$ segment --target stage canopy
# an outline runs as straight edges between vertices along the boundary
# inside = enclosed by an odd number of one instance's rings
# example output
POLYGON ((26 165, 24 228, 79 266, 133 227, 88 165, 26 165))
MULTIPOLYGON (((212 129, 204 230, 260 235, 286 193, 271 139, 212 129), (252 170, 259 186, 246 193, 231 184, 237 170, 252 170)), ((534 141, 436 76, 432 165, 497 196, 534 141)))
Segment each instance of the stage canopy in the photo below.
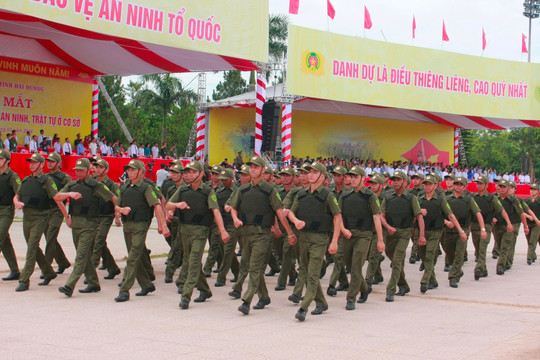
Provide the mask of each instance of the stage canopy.
POLYGON ((259 19, 268 19, 268 2, 237 0, 225 3, 210 1, 183 1, 181 6, 170 1, 156 0, 152 2, 152 8, 146 7, 143 1, 124 2, 117 0, 72 1, 24 1, 0 0, 0 56, 72 67, 92 75, 136 75, 168 72, 172 73, 229 70, 250 71, 258 68, 252 61, 267 61, 268 23, 259 19))
MULTIPOLYGON (((283 84, 271 86, 266 89, 267 99, 274 98, 279 103, 293 101, 292 108, 293 112, 298 111, 344 115, 372 118, 387 119, 439 124, 457 128, 472 129, 490 129, 501 130, 514 127, 540 127, 540 121, 534 121, 461 115, 435 112, 387 107, 373 105, 357 104, 339 101, 319 99, 316 98, 284 95, 285 91, 283 84)), ((209 108, 250 107, 255 108, 256 100, 256 92, 252 91, 205 105, 209 108)))

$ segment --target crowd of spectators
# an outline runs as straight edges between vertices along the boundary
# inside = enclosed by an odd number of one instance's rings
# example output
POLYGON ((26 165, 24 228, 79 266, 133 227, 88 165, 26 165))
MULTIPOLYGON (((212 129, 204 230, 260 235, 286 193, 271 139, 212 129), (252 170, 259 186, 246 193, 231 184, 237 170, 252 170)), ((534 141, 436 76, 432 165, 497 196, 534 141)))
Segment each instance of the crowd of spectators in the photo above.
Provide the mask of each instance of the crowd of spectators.
POLYGON ((90 135, 81 138, 81 133, 77 134, 73 142, 68 138, 60 139, 57 133, 52 136, 45 135, 44 130, 40 130, 39 135, 32 135, 30 131, 27 131, 22 144, 19 141, 17 131, 13 130, 4 136, 0 131, 0 138, 3 139, 0 143, 0 148, 8 149, 11 152, 44 153, 55 152, 62 155, 99 156, 108 156, 138 158, 169 159, 177 159, 178 155, 176 145, 168 147, 166 142, 162 143, 160 147, 157 142, 152 145, 149 143, 137 145, 136 141, 132 142, 129 147, 125 148, 123 144, 118 141, 112 142, 103 137, 99 139, 94 138, 90 135))

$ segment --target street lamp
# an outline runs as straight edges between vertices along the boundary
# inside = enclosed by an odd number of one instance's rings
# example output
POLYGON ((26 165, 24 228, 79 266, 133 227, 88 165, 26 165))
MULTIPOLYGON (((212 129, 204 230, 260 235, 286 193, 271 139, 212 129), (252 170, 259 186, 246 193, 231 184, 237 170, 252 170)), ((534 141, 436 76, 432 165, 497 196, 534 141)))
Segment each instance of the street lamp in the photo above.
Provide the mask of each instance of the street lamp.
POLYGON ((529 18, 529 27, 528 48, 528 62, 530 62, 531 52, 531 25, 532 19, 538 18, 540 15, 540 0, 525 0, 523 4, 524 8, 524 10, 523 15, 528 18, 529 18))

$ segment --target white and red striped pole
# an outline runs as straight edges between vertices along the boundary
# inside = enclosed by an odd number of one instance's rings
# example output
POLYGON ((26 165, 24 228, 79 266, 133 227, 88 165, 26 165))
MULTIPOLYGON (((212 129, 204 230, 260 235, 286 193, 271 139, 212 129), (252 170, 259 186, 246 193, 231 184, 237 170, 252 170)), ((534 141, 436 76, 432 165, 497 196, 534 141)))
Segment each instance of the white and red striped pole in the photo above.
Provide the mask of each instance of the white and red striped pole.
POLYGON ((283 104, 282 107, 282 130, 281 134, 282 156, 282 162, 287 165, 290 165, 291 157, 291 148, 292 126, 292 104, 283 104))
POLYGON ((454 137, 454 164, 456 167, 459 163, 459 140, 460 132, 458 128, 455 128, 454 137))
POLYGON ((99 111, 98 107, 99 103, 99 88, 97 80, 93 80, 92 103, 92 109, 91 132, 91 136, 94 138, 98 138, 98 115, 99 111))
POLYGON ((262 108, 266 100, 266 81, 262 74, 257 78, 256 95, 256 120, 255 135, 254 154, 258 156, 262 155, 261 154, 262 140, 262 108))
POLYGON ((205 144, 206 113, 202 112, 203 113, 197 113, 197 121, 196 144, 196 158, 198 161, 202 161, 204 156, 205 144))

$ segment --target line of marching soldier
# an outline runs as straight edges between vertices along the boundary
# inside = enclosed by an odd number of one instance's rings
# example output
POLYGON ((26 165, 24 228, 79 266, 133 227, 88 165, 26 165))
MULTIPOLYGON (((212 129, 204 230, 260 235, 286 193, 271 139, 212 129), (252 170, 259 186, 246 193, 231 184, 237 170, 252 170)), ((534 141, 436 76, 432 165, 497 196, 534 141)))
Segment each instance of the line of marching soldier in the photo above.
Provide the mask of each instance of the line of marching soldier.
POLYGON ((130 290, 136 279, 142 289, 135 296, 145 296, 155 291, 155 276, 146 244, 146 238, 153 216, 157 218, 158 232, 165 237, 170 246, 165 273, 165 283, 172 283, 176 271, 180 269, 175 284, 181 297, 179 307, 188 310, 195 288, 200 292, 193 302, 204 302, 213 295, 208 282, 213 267, 217 263, 215 288, 225 286, 229 272, 233 275, 230 296, 242 300, 237 310, 246 315, 252 310, 262 310, 272 302, 264 277, 279 274, 275 292, 292 289, 288 299, 299 306, 294 317, 303 322, 313 301, 312 315, 321 315, 329 309, 321 283, 329 263, 334 264, 325 295, 336 296, 339 291, 346 291, 345 309, 350 310, 367 301, 373 286, 385 281, 380 267, 385 253, 391 263, 391 272, 387 282, 385 300, 389 302, 412 291, 405 277, 405 262, 407 249, 412 241, 410 262, 422 261, 421 293, 438 288, 435 265, 443 250, 449 285, 456 289, 463 274, 462 265, 467 259, 467 239, 472 234, 476 264, 473 276, 477 280, 487 276, 486 258, 491 235, 495 238, 492 256, 497 259, 496 274, 503 275, 512 268, 516 241, 520 226, 524 228, 528 243, 527 264, 536 262, 536 248, 540 235, 540 205, 538 185, 531 185, 531 197, 521 200, 515 196, 516 184, 505 180, 498 181, 496 194, 487 193, 488 179, 481 176, 476 180, 478 193, 467 192, 467 179, 447 175, 445 192, 440 185, 443 180, 436 173, 408 175, 398 170, 393 175, 374 173, 368 178, 363 167, 353 166, 350 170, 338 164, 329 172, 321 162, 306 163, 296 169, 287 165, 279 171, 269 168, 261 157, 254 156, 241 168, 237 182, 233 170, 216 165, 210 168, 211 178, 204 183, 205 167, 193 160, 184 167, 180 161, 171 163, 170 176, 160 188, 144 177, 145 168, 141 161, 133 159, 124 167, 129 179, 120 187, 107 177, 109 165, 104 159, 78 159, 74 169, 77 179, 73 181, 60 170, 62 158, 53 153, 46 158, 36 153, 27 160, 31 175, 22 180, 9 168, 10 154, 3 149, 0 153, 0 248, 10 268, 10 274, 2 280, 18 280, 17 292, 28 290, 36 261, 41 268, 43 281, 38 285, 47 285, 69 267, 73 267, 65 285, 58 290, 70 298, 79 279, 84 275, 86 286, 79 293, 93 293, 102 290, 96 270, 101 258, 108 274, 104 279, 114 279, 121 272, 107 246, 107 236, 112 223, 122 226, 128 255, 116 303, 130 300, 130 290), (9 233, 15 208, 23 210, 23 232, 28 245, 25 266, 19 271, 9 233), (57 239, 63 219, 71 229, 76 252, 74 264, 69 263, 57 239), (38 245, 43 234, 46 240, 45 254, 38 245), (205 262, 201 261, 208 241, 209 252, 205 262), (242 255, 238 263, 236 251, 238 244, 242 255), (55 259, 58 265, 56 272, 50 266, 55 259))

